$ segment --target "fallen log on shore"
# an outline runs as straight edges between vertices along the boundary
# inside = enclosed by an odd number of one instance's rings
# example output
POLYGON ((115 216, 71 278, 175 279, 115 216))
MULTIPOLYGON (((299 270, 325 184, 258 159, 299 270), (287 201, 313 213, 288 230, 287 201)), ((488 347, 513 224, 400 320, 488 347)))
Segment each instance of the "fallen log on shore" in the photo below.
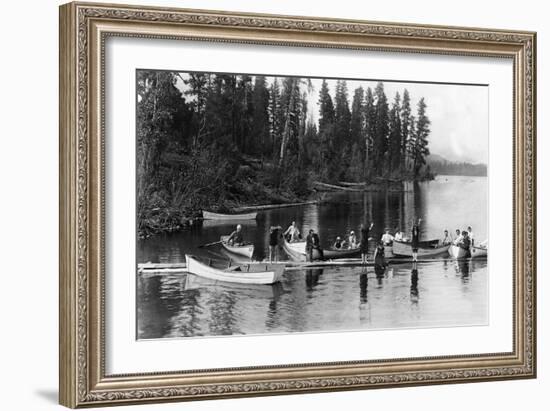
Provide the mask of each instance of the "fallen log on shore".
POLYGON ((357 192, 362 192, 366 190, 366 187, 363 189, 342 186, 315 181, 315 182, 312 183, 318 188, 330 190, 346 191, 357 192))
POLYGON ((319 200, 313 200, 311 201, 291 203, 273 204, 265 205, 261 205, 245 206, 233 208, 233 212, 239 212, 257 210, 262 210, 282 208, 298 206, 305 205, 315 204, 319 203, 319 200))

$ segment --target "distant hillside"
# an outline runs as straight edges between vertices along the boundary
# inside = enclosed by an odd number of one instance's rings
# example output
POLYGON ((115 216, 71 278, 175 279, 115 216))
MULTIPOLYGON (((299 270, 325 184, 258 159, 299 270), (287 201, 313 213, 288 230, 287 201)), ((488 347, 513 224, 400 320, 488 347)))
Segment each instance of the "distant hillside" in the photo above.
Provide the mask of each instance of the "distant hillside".
POLYGON ((449 161, 443 157, 437 154, 430 154, 426 160, 432 172, 438 175, 452 175, 475 176, 487 176, 487 165, 481 163, 457 162, 449 161))

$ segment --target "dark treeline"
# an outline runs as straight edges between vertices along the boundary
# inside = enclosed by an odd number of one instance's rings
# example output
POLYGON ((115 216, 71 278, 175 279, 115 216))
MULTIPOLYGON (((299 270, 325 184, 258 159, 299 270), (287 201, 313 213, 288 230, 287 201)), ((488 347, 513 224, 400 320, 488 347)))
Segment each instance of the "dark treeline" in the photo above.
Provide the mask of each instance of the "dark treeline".
POLYGON ((345 80, 335 81, 335 90, 332 97, 327 81, 323 81, 318 98, 319 119, 317 123, 308 120, 308 92, 312 92, 312 84, 308 79, 293 77, 268 79, 264 76, 138 71, 137 86, 137 173, 138 229, 142 235, 179 227, 185 218, 196 214, 202 209, 225 211, 237 205, 293 202, 304 199, 311 195, 313 181, 334 182, 341 181, 368 182, 377 177, 405 180, 432 178, 430 167, 426 165, 430 127, 425 100, 421 98, 413 114, 409 92, 405 89, 402 96, 398 93, 389 102, 381 82, 374 89, 357 87, 350 96, 345 80))

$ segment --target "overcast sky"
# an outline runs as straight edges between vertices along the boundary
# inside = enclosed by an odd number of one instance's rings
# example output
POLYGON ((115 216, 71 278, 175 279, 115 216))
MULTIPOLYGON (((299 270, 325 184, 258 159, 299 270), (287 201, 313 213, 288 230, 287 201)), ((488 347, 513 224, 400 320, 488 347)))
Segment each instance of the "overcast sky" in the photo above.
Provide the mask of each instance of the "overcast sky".
MULTIPOLYGON (((404 89, 408 89, 411 99, 412 114, 416 116, 416 106, 420 98, 424 97, 427 105, 427 114, 431 122, 431 133, 429 137, 429 147, 432 154, 438 154, 451 161, 465 161, 477 163, 487 163, 488 153, 488 87, 475 85, 428 84, 421 83, 390 82, 384 81, 384 87, 390 108, 394 99, 395 93, 399 92, 402 98, 404 89)), ((322 79, 312 79, 313 89, 308 96, 308 108, 310 120, 317 122, 319 115, 318 97, 322 79)), ((351 106, 355 89, 361 85, 364 89, 370 87, 374 90, 378 81, 347 80, 349 102, 351 106)), ((336 80, 327 80, 331 95, 334 100, 334 95, 336 80)), ((273 77, 266 77, 269 84, 273 83, 273 77)), ((185 88, 179 80, 178 87, 185 88)))

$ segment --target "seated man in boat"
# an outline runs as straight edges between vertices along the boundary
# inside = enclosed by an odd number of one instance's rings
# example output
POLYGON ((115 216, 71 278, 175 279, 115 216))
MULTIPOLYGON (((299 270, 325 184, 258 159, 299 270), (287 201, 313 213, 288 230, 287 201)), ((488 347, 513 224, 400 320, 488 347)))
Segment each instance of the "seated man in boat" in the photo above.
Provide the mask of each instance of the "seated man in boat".
POLYGON ((452 242, 452 240, 450 236, 448 230, 445 229, 444 232, 444 236, 442 241, 441 242, 442 245, 450 245, 452 242))
POLYGON ((337 250, 339 250, 343 248, 343 241, 341 237, 339 236, 338 235, 334 244, 333 243, 333 248, 337 250))
POLYGON ((239 225, 237 225, 236 230, 231 233, 226 242, 230 245, 243 245, 244 241, 242 233, 242 227, 239 223, 239 225))
POLYGON ((403 232, 399 230, 397 230, 395 234, 394 239, 396 241, 403 241, 404 237, 403 239, 403 232))
POLYGON ((394 237, 390 234, 389 229, 386 229, 385 232, 386 233, 382 235, 381 240, 383 244, 384 245, 388 246, 392 244, 393 244, 394 237))
POLYGON ((454 246, 455 245, 459 245, 462 242, 463 238, 459 229, 456 229, 456 237, 453 241, 454 246))
POLYGON ((300 232, 294 220, 291 224, 283 234, 287 241, 292 242, 296 242, 300 241, 300 232))

